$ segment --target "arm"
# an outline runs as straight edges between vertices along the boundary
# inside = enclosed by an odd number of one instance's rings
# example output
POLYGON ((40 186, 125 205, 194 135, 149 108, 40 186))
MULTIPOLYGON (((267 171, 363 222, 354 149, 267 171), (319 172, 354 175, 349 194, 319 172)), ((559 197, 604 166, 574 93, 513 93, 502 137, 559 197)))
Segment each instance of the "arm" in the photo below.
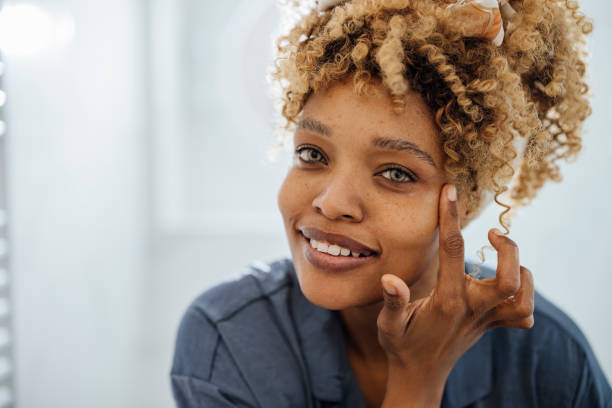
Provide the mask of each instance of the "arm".
POLYGON ((233 362, 229 352, 223 343, 215 325, 204 316, 203 312, 192 305, 188 308, 181 321, 176 340, 175 350, 171 372, 171 384, 176 406, 180 408, 195 408, 199 407, 214 408, 252 408, 258 406, 247 385, 242 379, 240 371, 233 362))
POLYGON ((612 408, 612 391, 590 347, 585 352, 585 356, 578 383, 576 388, 574 400, 571 406, 577 408, 612 408))

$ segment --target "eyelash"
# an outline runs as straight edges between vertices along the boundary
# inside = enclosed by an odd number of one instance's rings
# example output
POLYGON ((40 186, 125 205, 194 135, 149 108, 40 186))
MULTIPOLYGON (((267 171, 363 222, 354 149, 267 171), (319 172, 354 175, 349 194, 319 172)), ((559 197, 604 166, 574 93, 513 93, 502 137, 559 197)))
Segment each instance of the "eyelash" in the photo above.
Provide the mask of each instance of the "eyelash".
MULTIPOLYGON (((378 174, 390 173, 392 171, 397 170, 403 173, 407 176, 409 180, 405 181, 394 181, 386 177, 385 178, 391 182, 395 184, 413 183, 417 181, 417 177, 411 172, 401 167, 389 167, 378 174)), ((299 155, 304 151, 316 151, 327 163, 327 160, 323 154, 315 147, 303 145, 295 149, 295 155, 297 155, 298 159, 308 164, 314 164, 315 162, 305 160, 299 155)))

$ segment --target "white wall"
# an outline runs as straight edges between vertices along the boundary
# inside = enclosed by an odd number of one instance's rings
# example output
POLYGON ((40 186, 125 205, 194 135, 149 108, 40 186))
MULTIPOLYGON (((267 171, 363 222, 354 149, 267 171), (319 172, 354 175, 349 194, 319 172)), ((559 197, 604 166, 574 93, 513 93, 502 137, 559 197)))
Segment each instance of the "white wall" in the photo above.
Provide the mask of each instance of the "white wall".
POLYGON ((13 299, 17 397, 20 408, 49 407, 134 407, 135 352, 139 351, 142 289, 145 278, 144 259, 147 208, 145 174, 146 145, 143 130, 143 86, 142 13, 139 2, 122 0, 90 1, 34 1, 49 12, 66 11, 73 15, 77 26, 74 42, 61 52, 27 58, 6 56, 6 82, 8 98, 8 168, 13 299))
MULTIPOLYGON (((252 259, 269 260, 289 253, 273 197, 286 167, 282 157, 276 165, 263 164, 266 144, 273 142, 264 89, 256 74, 267 64, 266 46, 252 40, 272 29, 267 0, 227 0, 223 3, 192 0, 108 0, 103 2, 74 0, 31 0, 45 8, 66 11, 74 15, 77 32, 73 43, 62 52, 42 58, 7 58, 5 83, 9 99, 9 199, 17 393, 20 408, 49 407, 172 407, 168 374, 178 322, 188 303, 211 284, 236 273, 252 259), (243 72, 243 81, 220 84, 223 65, 206 61, 236 61, 247 58, 257 67, 243 72), (207 49, 205 39, 234 24, 245 25, 228 38, 228 48, 207 49), (241 191, 235 187, 241 171, 257 183, 241 191), (210 6, 224 18, 215 27, 197 23, 213 16, 210 6), (185 10, 196 27, 184 27, 185 10), (231 96, 213 93, 233 86, 231 96), (228 5, 250 12, 228 13, 228 5)), ((612 8, 605 1, 583 0, 585 12, 595 17, 596 30, 591 41, 594 112, 588 123, 584 150, 576 163, 564 166, 565 182, 547 186, 536 201, 515 220, 511 235, 520 245, 522 262, 534 272, 537 288, 560 306, 582 326, 608 376, 612 379, 612 351, 609 347, 612 322, 606 315, 612 308, 610 267, 612 216, 609 211, 612 139, 608 138, 606 97, 612 93, 612 81, 607 80, 607 67, 611 66, 610 27, 612 8)), ((486 231, 496 224, 497 208, 493 207, 465 231, 469 257, 486 241, 486 231)))

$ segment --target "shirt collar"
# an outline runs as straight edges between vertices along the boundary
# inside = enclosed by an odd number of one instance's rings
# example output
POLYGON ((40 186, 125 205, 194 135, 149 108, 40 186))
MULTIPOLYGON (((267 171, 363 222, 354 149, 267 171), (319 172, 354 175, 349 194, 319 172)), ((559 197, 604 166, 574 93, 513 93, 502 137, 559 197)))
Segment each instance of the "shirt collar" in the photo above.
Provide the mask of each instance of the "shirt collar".
MULTIPOLYGON (((294 279, 293 309, 295 314, 295 320, 311 382, 313 395, 320 400, 340 402, 344 399, 343 385, 351 370, 346 353, 344 336, 340 313, 319 307, 306 300, 299 287, 292 264, 290 269, 294 279)), ((491 391, 492 365, 492 348, 491 333, 487 332, 480 340, 461 357, 449 375, 444 392, 444 400, 456 407, 466 406, 486 396, 491 391)))

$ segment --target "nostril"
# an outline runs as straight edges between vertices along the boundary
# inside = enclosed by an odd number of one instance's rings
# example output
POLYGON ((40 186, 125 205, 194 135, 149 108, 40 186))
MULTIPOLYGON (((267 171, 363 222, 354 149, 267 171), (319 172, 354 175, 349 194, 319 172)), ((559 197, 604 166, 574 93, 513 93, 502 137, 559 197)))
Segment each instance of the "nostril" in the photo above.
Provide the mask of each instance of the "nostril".
POLYGON ((312 202, 312 206, 316 212, 331 220, 337 220, 342 219, 354 222, 362 219, 363 215, 363 207, 361 202, 361 198, 356 195, 349 195, 344 192, 331 191, 329 187, 325 192, 316 196, 312 202))

